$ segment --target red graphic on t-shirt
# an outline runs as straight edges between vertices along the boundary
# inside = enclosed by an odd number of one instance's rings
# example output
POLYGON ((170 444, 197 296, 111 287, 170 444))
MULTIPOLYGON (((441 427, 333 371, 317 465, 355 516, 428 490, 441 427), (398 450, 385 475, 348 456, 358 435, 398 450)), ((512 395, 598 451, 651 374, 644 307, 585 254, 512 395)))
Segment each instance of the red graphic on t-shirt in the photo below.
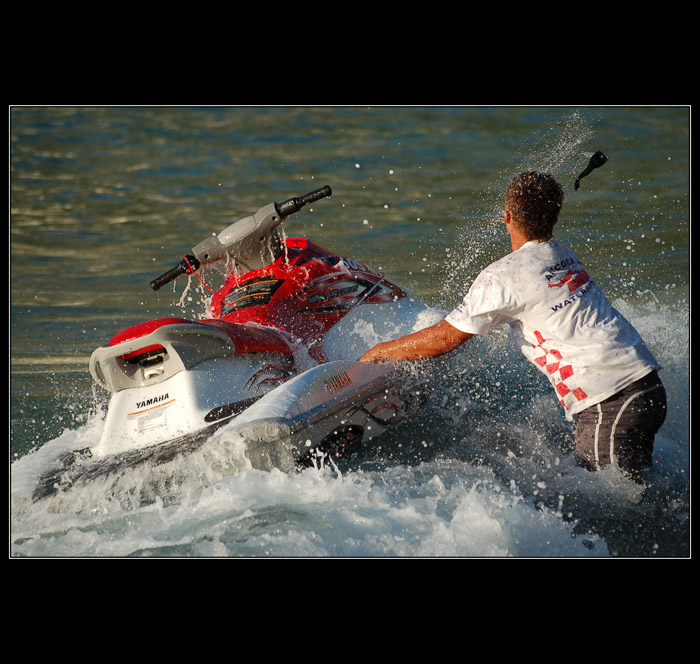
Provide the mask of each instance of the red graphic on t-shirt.
POLYGON ((565 284, 568 284, 569 291, 572 292, 576 290, 583 285, 589 280, 589 275, 585 270, 581 269, 577 270, 569 270, 563 278, 558 283, 548 284, 548 288, 561 287, 565 284))
POLYGON ((573 394, 576 399, 580 401, 587 398, 587 394, 580 387, 572 388, 566 385, 564 381, 572 377, 574 373, 572 366, 562 362, 562 356, 560 352, 554 349, 544 347, 545 340, 542 334, 538 331, 534 331, 538 344, 533 346, 533 348, 542 350, 544 355, 534 358, 534 362, 539 366, 544 368, 548 373, 556 391, 560 397, 560 401, 563 407, 568 410, 568 406, 565 404, 564 399, 568 394, 573 394))

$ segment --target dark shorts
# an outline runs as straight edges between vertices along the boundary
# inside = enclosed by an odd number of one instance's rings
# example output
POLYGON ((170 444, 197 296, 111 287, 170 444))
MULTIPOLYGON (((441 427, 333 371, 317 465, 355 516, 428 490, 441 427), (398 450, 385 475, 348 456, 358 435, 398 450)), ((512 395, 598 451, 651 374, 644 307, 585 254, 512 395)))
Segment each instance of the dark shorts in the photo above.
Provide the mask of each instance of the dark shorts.
POLYGON ((645 468, 651 466, 654 438, 666 418, 666 393, 657 372, 654 371, 600 403, 590 407, 577 415, 575 454, 582 465, 590 470, 599 470, 609 465, 613 460, 622 471, 636 475, 645 468))

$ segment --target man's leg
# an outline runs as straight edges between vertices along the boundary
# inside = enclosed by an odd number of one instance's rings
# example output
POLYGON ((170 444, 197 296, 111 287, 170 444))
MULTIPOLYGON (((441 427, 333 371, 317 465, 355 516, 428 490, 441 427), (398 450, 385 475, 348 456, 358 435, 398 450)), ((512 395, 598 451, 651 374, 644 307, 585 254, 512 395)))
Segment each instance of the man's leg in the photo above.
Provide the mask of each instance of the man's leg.
POLYGON ((666 418, 666 395, 665 390, 655 371, 624 389, 606 400, 587 409, 578 415, 575 453, 581 464, 589 470, 602 469, 614 461, 621 470, 634 476, 651 465, 654 438, 666 418))

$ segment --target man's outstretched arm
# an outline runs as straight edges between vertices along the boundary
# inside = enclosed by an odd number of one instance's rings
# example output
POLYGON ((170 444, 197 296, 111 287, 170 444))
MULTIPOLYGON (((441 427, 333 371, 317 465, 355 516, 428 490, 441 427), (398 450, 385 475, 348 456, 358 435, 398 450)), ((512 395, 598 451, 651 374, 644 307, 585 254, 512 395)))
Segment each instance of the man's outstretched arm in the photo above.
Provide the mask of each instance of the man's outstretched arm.
POLYGON ((421 360, 449 353, 475 335, 463 332, 444 320, 434 325, 419 331, 399 338, 395 340, 378 344, 363 354, 358 360, 365 362, 376 362, 384 360, 421 360))

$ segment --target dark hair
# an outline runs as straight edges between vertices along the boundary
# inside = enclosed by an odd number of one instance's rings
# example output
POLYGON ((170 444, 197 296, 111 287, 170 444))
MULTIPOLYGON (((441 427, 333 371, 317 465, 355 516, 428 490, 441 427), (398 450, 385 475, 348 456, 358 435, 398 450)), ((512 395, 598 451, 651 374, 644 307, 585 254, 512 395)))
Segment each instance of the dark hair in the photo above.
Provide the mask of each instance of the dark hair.
POLYGON ((557 221, 564 199, 563 189, 552 175, 532 171, 519 174, 513 178, 506 192, 506 206, 509 211, 516 226, 531 240, 537 240, 544 241, 552 238, 553 228, 557 221))

